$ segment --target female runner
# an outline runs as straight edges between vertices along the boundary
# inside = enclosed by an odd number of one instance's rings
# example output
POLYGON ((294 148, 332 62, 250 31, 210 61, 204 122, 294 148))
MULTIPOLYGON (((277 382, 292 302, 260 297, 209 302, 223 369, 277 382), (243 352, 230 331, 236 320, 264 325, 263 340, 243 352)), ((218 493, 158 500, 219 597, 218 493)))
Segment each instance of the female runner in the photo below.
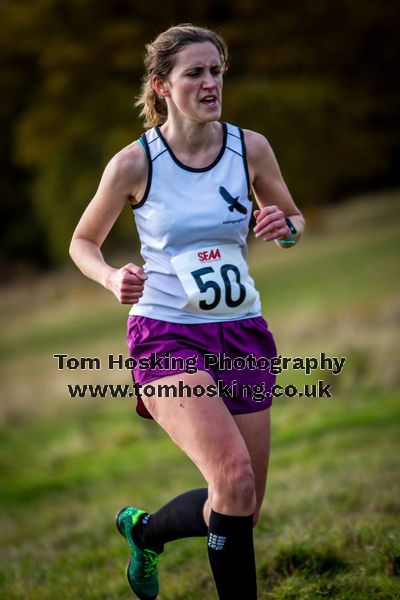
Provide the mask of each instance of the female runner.
POLYGON ((304 221, 286 186, 271 147, 262 135, 220 122, 223 76, 227 66, 227 48, 223 39, 214 32, 187 24, 169 28, 147 46, 146 74, 139 103, 148 129, 142 137, 117 153, 107 165, 97 191, 74 232, 70 250, 71 257, 83 273, 114 293, 120 303, 132 305, 128 322, 128 347, 138 366, 132 371, 138 394, 137 414, 155 419, 177 445, 189 456, 206 480, 207 487, 185 492, 152 514, 130 506, 119 511, 116 525, 131 547, 127 575, 130 586, 141 600, 155 600, 159 589, 157 563, 166 542, 190 536, 207 536, 208 557, 220 600, 253 600, 257 598, 253 532, 264 495, 269 455, 271 390, 275 377, 264 368, 257 368, 259 358, 269 359, 277 354, 273 338, 261 313, 260 299, 246 265, 246 241, 252 209, 251 190, 259 207, 255 212, 255 236, 287 248, 293 247, 303 233, 304 221), (127 201, 131 203, 141 243, 144 267, 130 263, 117 269, 105 263, 100 248, 127 201))

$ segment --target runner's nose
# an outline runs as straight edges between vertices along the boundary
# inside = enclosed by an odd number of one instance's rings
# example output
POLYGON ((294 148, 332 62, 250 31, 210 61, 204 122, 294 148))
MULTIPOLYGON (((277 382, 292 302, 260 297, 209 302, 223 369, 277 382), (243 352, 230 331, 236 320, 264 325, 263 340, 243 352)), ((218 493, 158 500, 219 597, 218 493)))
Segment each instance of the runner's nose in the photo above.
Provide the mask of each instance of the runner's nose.
POLYGON ((204 71, 204 72, 202 80, 202 87, 208 89, 215 87, 215 82, 213 76, 210 71, 204 71))

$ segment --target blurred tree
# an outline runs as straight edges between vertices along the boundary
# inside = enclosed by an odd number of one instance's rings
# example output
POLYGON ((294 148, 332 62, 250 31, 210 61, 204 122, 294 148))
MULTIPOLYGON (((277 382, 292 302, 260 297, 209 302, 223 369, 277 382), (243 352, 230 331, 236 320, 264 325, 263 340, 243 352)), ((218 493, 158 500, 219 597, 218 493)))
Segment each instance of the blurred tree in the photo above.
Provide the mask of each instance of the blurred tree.
MULTIPOLYGON (((263 132, 270 140, 291 190, 301 206, 332 201, 356 190, 397 184, 399 169, 398 124, 399 90, 395 70, 399 47, 399 11, 394 0, 371 4, 358 0, 300 0, 296 4, 287 0, 204 0, 140 3, 123 0, 106 1, 76 0, 4 0, 0 5, 0 62, 1 182, 3 219, 1 263, 30 262, 43 265, 55 264, 66 260, 70 236, 78 218, 95 191, 104 166, 115 152, 139 135, 142 128, 132 104, 140 85, 144 44, 172 23, 189 22, 216 28, 227 38, 231 53, 231 66, 226 78, 223 119, 263 132)), ((125 215, 112 232, 111 242, 118 246, 136 244, 130 215, 125 215)))

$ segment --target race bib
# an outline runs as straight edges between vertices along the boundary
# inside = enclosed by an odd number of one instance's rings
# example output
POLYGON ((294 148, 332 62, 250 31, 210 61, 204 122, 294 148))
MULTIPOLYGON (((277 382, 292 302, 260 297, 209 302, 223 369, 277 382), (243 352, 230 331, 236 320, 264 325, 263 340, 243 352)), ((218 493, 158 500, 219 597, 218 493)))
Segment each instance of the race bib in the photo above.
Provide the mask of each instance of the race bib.
POLYGON ((220 316, 236 316, 247 313, 254 303, 257 297, 257 293, 250 279, 247 265, 244 259, 239 246, 235 244, 229 244, 202 248, 180 254, 172 258, 171 262, 182 285, 188 297, 185 309, 191 312, 204 315, 209 314, 220 316))

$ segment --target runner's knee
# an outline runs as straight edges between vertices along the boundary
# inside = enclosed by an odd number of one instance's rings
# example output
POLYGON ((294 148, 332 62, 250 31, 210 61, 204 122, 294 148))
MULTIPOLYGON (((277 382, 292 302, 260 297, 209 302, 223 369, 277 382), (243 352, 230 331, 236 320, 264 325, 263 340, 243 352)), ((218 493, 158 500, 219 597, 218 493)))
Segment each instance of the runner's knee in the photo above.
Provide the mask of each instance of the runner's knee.
POLYGON ((255 509, 255 478, 250 461, 243 459, 230 460, 221 466, 212 486, 213 490, 213 506, 225 507, 224 510, 230 510, 244 514, 251 514, 255 509))

